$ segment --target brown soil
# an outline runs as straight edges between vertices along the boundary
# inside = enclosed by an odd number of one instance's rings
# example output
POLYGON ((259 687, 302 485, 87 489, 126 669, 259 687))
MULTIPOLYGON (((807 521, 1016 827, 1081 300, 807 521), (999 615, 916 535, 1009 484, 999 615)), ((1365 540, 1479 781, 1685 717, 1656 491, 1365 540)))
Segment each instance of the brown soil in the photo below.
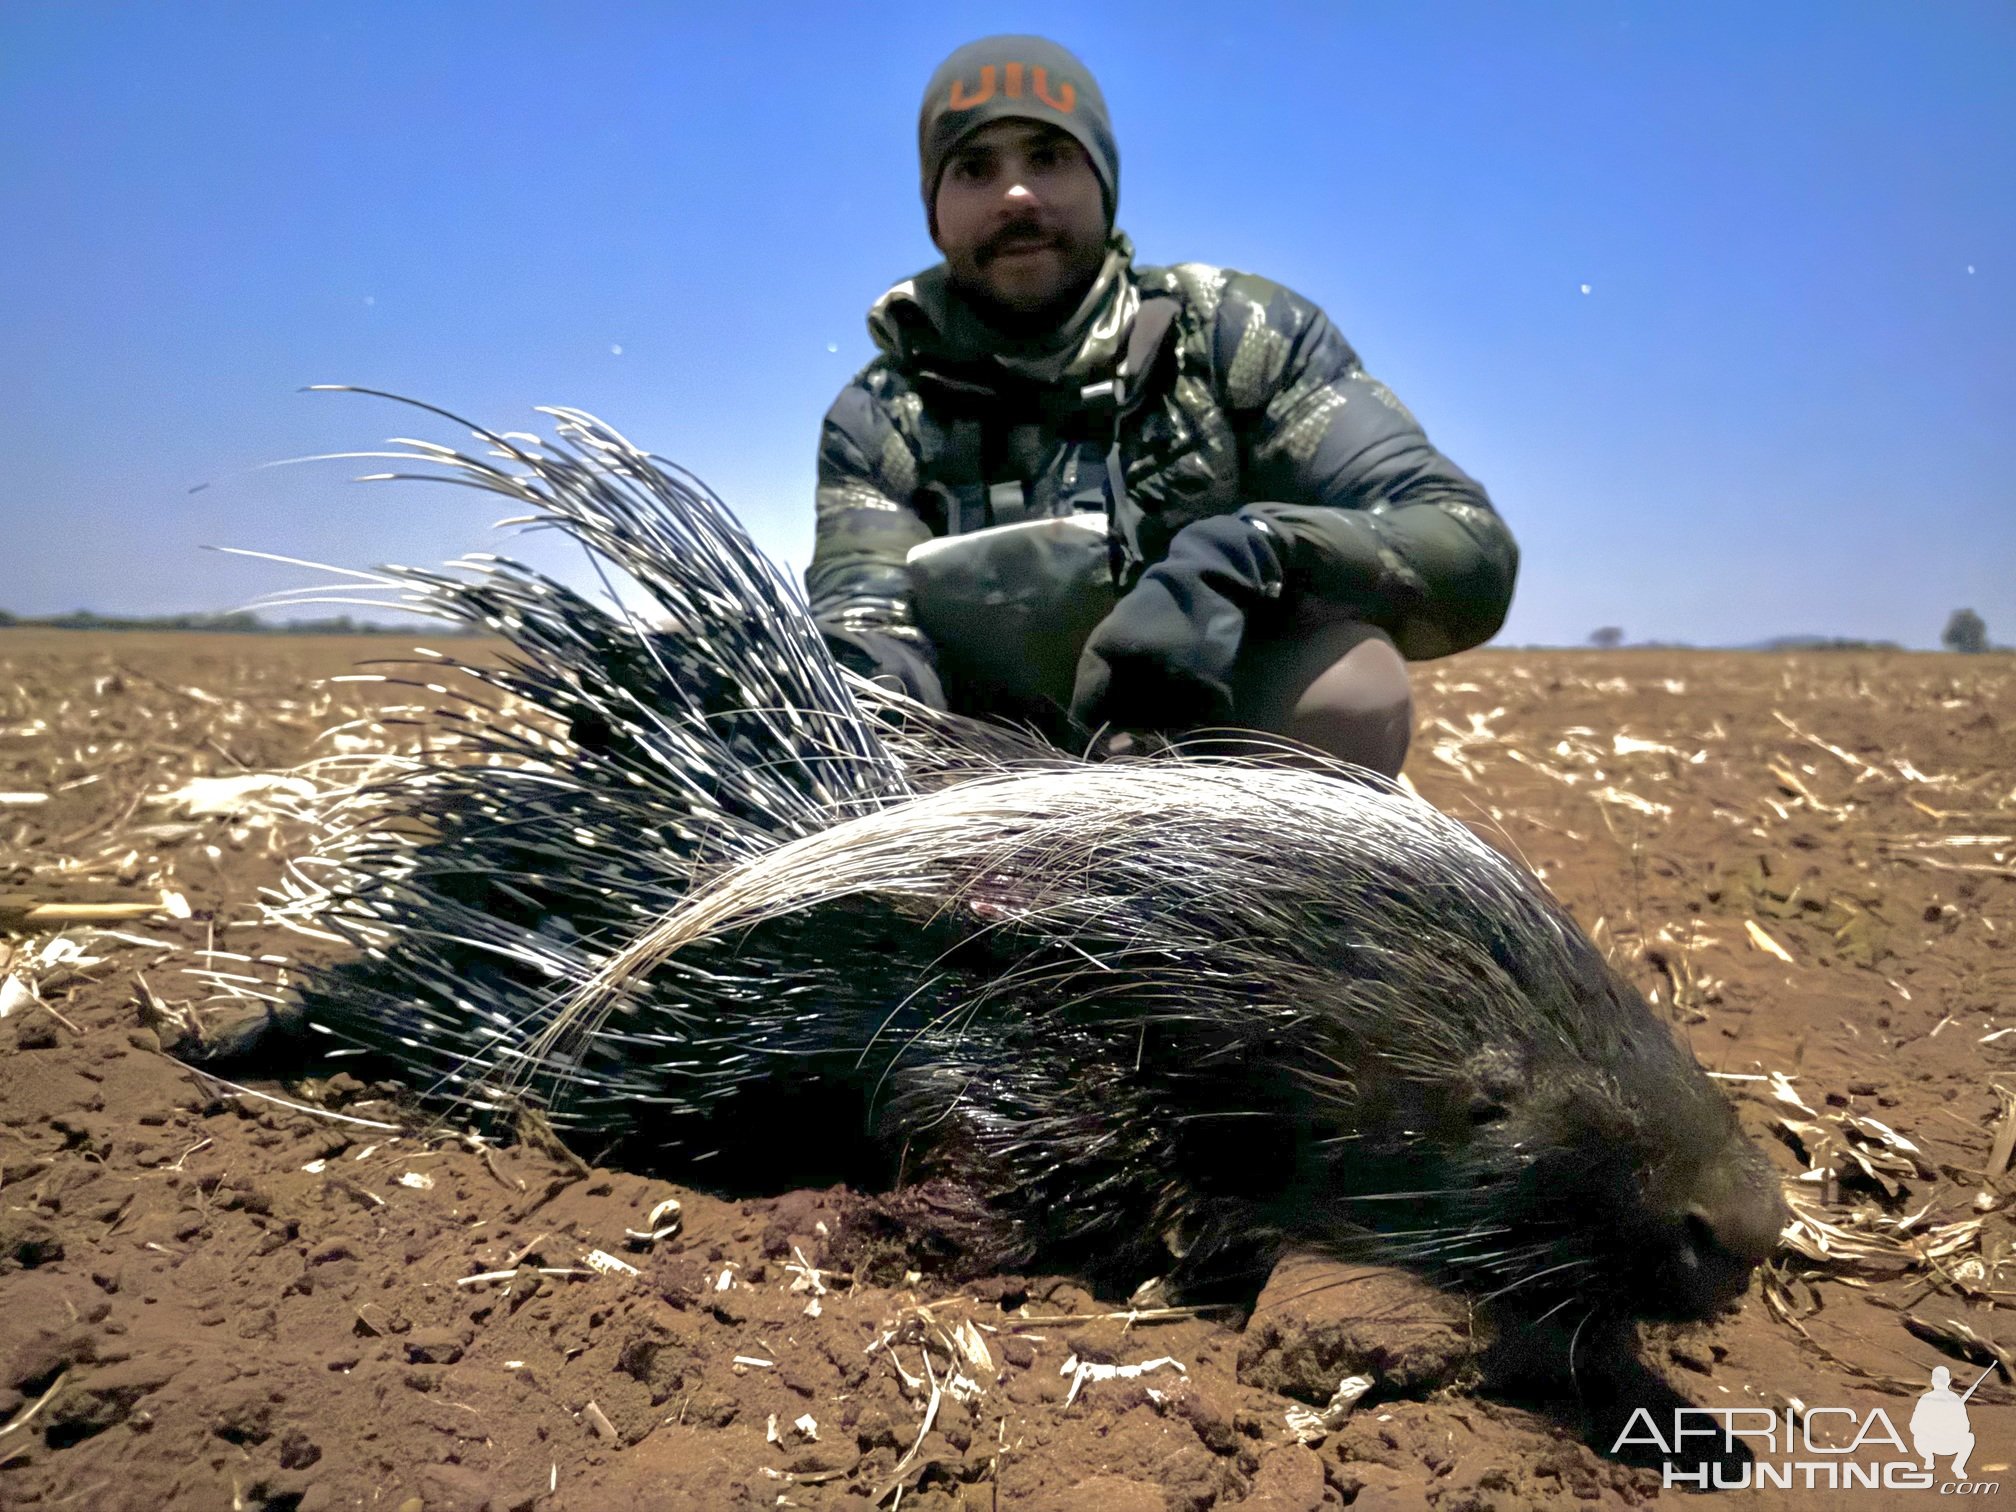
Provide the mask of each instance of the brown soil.
MULTIPOLYGON (((231 1091, 160 1053, 159 1014, 198 997, 196 951, 298 952, 277 930, 238 927, 298 836, 284 820, 184 817, 151 800, 196 776, 282 769, 309 757, 323 728, 403 701, 402 689, 314 681, 404 642, 72 635, 0 630, 0 793, 49 797, 0 803, 1 970, 18 980, 0 1024, 0 1507, 509 1509, 821 1507, 1136 1509, 1631 1506, 1660 1495, 1660 1473, 1607 1459, 1565 1412, 1503 1389, 1477 1392, 1462 1310, 1392 1275, 1363 1272, 1313 1294, 1309 1262, 1285 1264, 1256 1317, 1127 1321, 1065 1278, 1005 1278, 961 1288, 852 1283, 829 1258, 848 1195, 805 1191, 737 1205, 525 1145, 497 1149, 406 1131, 372 1090, 342 1084, 255 1091, 321 1100, 318 1112, 231 1091), (169 888, 191 914, 69 930, 80 960, 18 911, 25 901, 153 901, 169 888), (1357 1370, 1380 1382, 1357 1409, 1294 1433, 1357 1370), (649 1245, 625 1239, 666 1196, 684 1204, 679 1232, 649 1245), (1079 1380, 1076 1363, 1153 1369, 1079 1380)), ((1786 1103, 1761 1079, 1724 1083, 1789 1178, 1815 1160, 1837 1176, 1802 1184, 1810 1212, 1849 1229, 1820 1259, 1790 1252, 1725 1322, 1647 1334, 1644 1359, 1683 1398, 1706 1407, 1883 1410, 1901 1433, 1935 1363, 1967 1385, 2016 1334, 1998 1320, 2012 1238, 2002 1084, 2015 1087, 2016 965, 2016 666, 2006 657, 1489 652, 1418 669, 1422 723, 1409 774, 1425 794, 1533 864, 1719 1073, 1788 1077, 1786 1103)), ((2016 1391, 1992 1375, 1971 1401, 1974 1482, 2012 1478, 2016 1391)), ((1744 1506, 1835 1506, 1840 1491, 1744 1491, 1744 1506)), ((1860 1492, 1859 1504, 1898 1506, 1934 1491, 1860 1492)), ((383 723, 351 734, 392 745, 419 734, 383 723)), ((1818 1444, 1850 1419, 1810 1418, 1818 1444)))

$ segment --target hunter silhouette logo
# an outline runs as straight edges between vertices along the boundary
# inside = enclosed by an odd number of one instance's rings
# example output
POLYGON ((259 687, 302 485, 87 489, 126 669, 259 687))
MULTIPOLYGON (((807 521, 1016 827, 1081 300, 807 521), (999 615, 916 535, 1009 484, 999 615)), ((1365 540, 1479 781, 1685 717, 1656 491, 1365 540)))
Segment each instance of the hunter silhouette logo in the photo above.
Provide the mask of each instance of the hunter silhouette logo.
POLYGON ((1920 1396, 1910 1419, 1910 1432, 1914 1448, 1923 1458, 1925 1469, 1933 1469, 1935 1457, 1953 1455, 1952 1474, 1959 1480, 1966 1480, 1966 1463, 1976 1443, 1965 1404, 1988 1375, 1986 1369, 1965 1394, 1956 1396, 1950 1389, 1950 1371, 1941 1365, 1931 1372, 1931 1388, 1920 1396))
MULTIPOLYGON (((1001 94, 1011 100, 1024 98, 1025 74, 1032 87, 1035 99, 1062 114, 1068 114, 1074 109, 1076 101, 1075 85, 1069 80, 1058 81, 1053 94, 1046 68, 1042 66, 1025 67, 1024 63, 1011 61, 1000 66, 998 82, 1001 94)), ((993 98, 997 90, 997 67, 989 63, 981 68, 977 86, 969 91, 965 79, 954 79, 949 89, 948 108, 956 112, 973 109, 993 98)))

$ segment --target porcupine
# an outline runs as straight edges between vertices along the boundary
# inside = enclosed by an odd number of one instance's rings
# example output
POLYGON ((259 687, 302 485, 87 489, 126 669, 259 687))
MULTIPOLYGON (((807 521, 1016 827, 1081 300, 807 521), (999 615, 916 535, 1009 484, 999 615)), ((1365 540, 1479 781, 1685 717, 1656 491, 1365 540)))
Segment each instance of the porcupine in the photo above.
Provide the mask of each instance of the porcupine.
POLYGON ((529 1099, 621 1160, 722 1190, 831 1181, 938 1182, 978 1197, 999 1220, 998 1264, 1057 1266, 1121 1288, 1160 1273, 1194 1294, 1253 1285, 1285 1248, 1382 1259, 1535 1317, 1574 1305, 1609 1317, 1704 1318, 1740 1295, 1785 1221, 1774 1176, 1692 1056, 1530 873, 1418 798, 1361 772, 1225 759, 1082 760, 1019 734, 927 711, 839 670, 797 594, 705 487, 581 412, 554 409, 558 440, 476 431, 487 458, 415 441, 391 455, 517 501, 642 587, 656 625, 500 557, 465 558, 460 574, 390 567, 379 580, 420 611, 501 634, 506 657, 462 665, 461 750, 417 756, 325 803, 316 853, 298 863, 281 919, 353 942, 355 957, 294 980, 286 1013, 347 1053, 372 1052, 417 1088, 493 1115, 529 1099))

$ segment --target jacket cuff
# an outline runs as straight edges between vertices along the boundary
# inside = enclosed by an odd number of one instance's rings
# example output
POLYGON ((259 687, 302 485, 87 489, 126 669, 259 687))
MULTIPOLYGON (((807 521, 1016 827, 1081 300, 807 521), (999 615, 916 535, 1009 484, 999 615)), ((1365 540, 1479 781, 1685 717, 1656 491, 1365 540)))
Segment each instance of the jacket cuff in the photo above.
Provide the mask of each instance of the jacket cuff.
POLYGON ((949 707, 927 643, 921 637, 914 643, 885 633, 841 627, 823 619, 818 624, 828 648, 838 663, 862 676, 890 685, 910 698, 943 712, 949 707))

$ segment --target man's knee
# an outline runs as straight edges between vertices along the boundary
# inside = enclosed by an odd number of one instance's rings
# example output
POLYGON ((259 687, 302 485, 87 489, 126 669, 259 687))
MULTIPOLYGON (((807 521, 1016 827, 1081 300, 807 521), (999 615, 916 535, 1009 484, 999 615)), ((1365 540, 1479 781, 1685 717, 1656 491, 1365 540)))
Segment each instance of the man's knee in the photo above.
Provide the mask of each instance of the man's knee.
POLYGON ((1385 632, 1361 622, 1339 620, 1260 642, 1245 659, 1238 721, 1315 748, 1330 756, 1397 777, 1411 741, 1413 706, 1405 660, 1385 632))
POLYGON ((1413 722, 1411 689, 1403 656, 1383 633, 1374 630, 1318 674, 1294 705, 1286 735, 1345 760, 1397 777, 1410 745, 1413 722))

